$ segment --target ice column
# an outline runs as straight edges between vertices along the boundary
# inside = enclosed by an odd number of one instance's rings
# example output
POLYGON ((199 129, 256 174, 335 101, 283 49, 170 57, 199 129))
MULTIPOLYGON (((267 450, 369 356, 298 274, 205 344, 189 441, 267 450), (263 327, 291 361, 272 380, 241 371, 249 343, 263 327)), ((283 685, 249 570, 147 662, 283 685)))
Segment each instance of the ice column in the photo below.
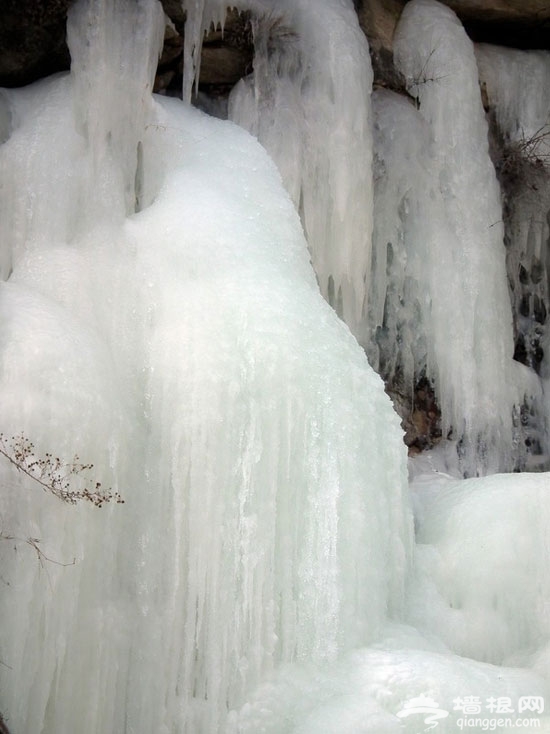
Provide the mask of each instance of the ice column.
MULTIPOLYGON (((416 99, 419 113, 428 127, 429 145, 422 143, 430 159, 429 178, 432 184, 426 194, 425 216, 429 216, 438 200, 442 211, 432 226, 431 238, 438 240, 437 255, 426 258, 420 273, 426 287, 422 312, 430 314, 426 331, 427 369, 434 381, 441 405, 443 436, 451 429, 458 440, 464 470, 467 474, 513 467, 513 407, 524 398, 512 361, 514 351, 511 308, 507 285, 499 188, 488 151, 487 128, 479 90, 477 69, 473 46, 453 12, 433 0, 412 0, 405 8, 396 32, 395 59, 406 79, 409 92, 416 99)), ((407 252, 409 234, 404 232, 404 245, 407 252)), ((406 195, 400 205, 407 207, 406 195)))
MULTIPOLYGON (((550 53, 546 51, 521 51, 479 44, 476 51, 481 80, 486 90, 489 109, 495 128, 494 156, 503 186, 508 275, 515 319, 516 356, 546 379, 550 376, 548 353, 550 346, 547 323, 549 309, 550 237, 550 53)), ((532 432, 531 441, 532 461, 541 464, 548 460, 547 426, 538 406, 532 405, 528 418, 532 432)))
POLYGON ((140 207, 142 139, 151 105, 151 92, 158 55, 163 36, 163 13, 159 3, 142 0, 135 2, 94 0, 74 5, 68 17, 68 43, 72 58, 72 76, 56 86, 49 78, 39 84, 40 100, 35 93, 3 91, 10 113, 8 120, 9 143, 0 149, 3 171, 18 171, 17 177, 8 184, 0 202, 0 228, 3 250, 0 264, 4 278, 8 276, 14 262, 27 246, 37 246, 51 238, 64 243, 72 240, 91 222, 121 222, 124 216, 140 207), (50 130, 53 142, 58 124, 65 125, 66 138, 60 146, 51 145, 49 153, 39 148, 38 129, 50 130), (74 85, 75 127, 71 110, 60 104, 69 85, 74 85), (120 16, 124 16, 124 32, 114 20, 120 16), (34 114, 29 116, 29 104, 35 105, 34 114), (130 29, 130 36, 122 37, 130 29))
POLYGON ((87 211, 91 210, 90 199, 94 202, 100 216, 123 216, 139 209, 142 172, 142 140, 150 111, 153 82, 164 33, 164 17, 160 3, 143 0, 129 3, 124 0, 91 0, 86 3, 78 3, 68 17, 68 43, 72 58, 71 76, 74 87, 75 113, 77 130, 85 139, 88 151, 86 163, 91 169, 89 174, 92 187, 83 192, 87 204, 81 208, 87 211))
POLYGON ((230 99, 230 117, 257 136, 278 165, 285 185, 300 213, 321 291, 357 335, 365 297, 365 284, 370 262, 372 215, 370 96, 372 73, 366 39, 360 28, 351 2, 301 0, 297 2, 264 2, 245 5, 252 8, 255 45, 254 75, 237 85, 230 99))
POLYGON ((394 393, 399 393, 411 399, 416 380, 425 373, 440 386, 440 374, 451 373, 455 356, 448 351, 448 331, 445 327, 444 313, 449 304, 460 298, 460 286, 444 273, 453 273, 453 253, 458 251, 458 244, 446 223, 442 197, 434 171, 429 126, 410 101, 397 93, 378 89, 373 95, 375 156, 374 174, 375 184, 375 216, 369 305, 370 339, 367 349, 371 363, 389 384, 394 393))
POLYGON ((184 46, 183 51, 183 82, 182 95, 184 101, 190 102, 195 84, 198 88, 200 72, 200 66, 202 43, 205 34, 210 28, 212 24, 215 28, 219 25, 223 28, 227 10, 229 6, 224 0, 181 0, 181 5, 186 15, 184 46))

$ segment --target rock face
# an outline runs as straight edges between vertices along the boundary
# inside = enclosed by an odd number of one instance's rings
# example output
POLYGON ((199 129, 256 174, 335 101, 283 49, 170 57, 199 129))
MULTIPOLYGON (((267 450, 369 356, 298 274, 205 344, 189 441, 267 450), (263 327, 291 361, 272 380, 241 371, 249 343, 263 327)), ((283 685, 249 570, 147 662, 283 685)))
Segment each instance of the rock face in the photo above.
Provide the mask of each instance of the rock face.
POLYGON ((396 89, 404 88, 404 83, 394 66, 393 59, 393 35, 404 5, 404 0, 356 0, 355 4, 361 26, 368 39, 373 64, 374 80, 375 86, 381 86, 396 89))
MULTIPOLYGON (((475 41, 523 49, 550 49, 550 3, 546 0, 440 0, 441 3, 451 8, 461 20, 469 36, 475 41)), ((355 0, 355 5, 361 26, 368 38, 371 50, 376 85, 397 89, 401 89, 401 81, 393 66, 393 36, 397 22, 407 0, 355 0)))
MULTIPOLYGON (((70 58, 65 39, 65 32, 67 12, 74 0, 3 0, 0 4, 0 87, 15 87, 25 85, 56 72, 68 69, 70 65, 70 58)), ((240 78, 250 72, 253 52, 252 38, 247 15, 231 9, 228 13, 224 34, 215 29, 206 37, 203 48, 201 84, 211 87, 219 86, 222 91, 232 87, 240 78)), ((181 88, 182 56, 185 16, 179 0, 162 0, 167 19, 165 44, 159 64, 157 91, 168 89, 174 93, 181 88)))
MULTIPOLYGON (((550 5, 547 0, 439 0, 454 11, 463 23, 467 32, 473 40, 518 48, 550 49, 550 5)), ((368 37, 373 39, 373 44, 391 50, 391 43, 394 29, 402 9, 408 0, 354 0, 361 24, 368 37)))
POLYGON ((401 419, 401 425, 405 433, 404 440, 410 455, 416 455, 425 450, 430 449, 439 443, 442 437, 441 426, 441 412, 436 400, 433 387, 425 377, 421 377, 415 386, 412 402, 398 386, 386 384, 386 390, 392 401, 394 408, 401 419))
MULTIPOLYGON (((227 13, 224 31, 212 28, 203 41, 201 60, 200 87, 212 96, 225 96, 238 81, 252 71, 253 41, 249 13, 242 13, 235 9, 230 9, 227 13)), ((180 3, 173 0, 164 0, 163 6, 169 22, 166 27, 164 50, 160 58, 155 88, 156 92, 164 91, 169 94, 181 95, 182 85, 184 28, 185 20, 180 3)))
MULTIPOLYGON (((20 86, 69 67, 70 60, 65 41, 65 23, 67 11, 73 0, 4 0, 0 5, 0 86, 20 86)), ((441 0, 457 13, 473 40, 521 48, 550 48, 550 3, 546 0, 441 0)), ((203 50, 201 83, 223 92, 250 71, 252 56, 251 38, 244 14, 232 11, 229 15, 224 35, 214 30, 206 40, 203 50)), ((393 66, 392 45, 393 33, 398 19, 407 0, 354 0, 361 25, 370 41, 375 71, 375 84, 395 88, 401 88, 401 81, 393 66)), ((171 22, 167 27, 164 53, 159 68, 158 89, 177 90, 180 73, 185 16, 179 0, 162 0, 165 13, 171 22)))
POLYGON ((467 32, 473 40, 518 48, 537 48, 546 49, 550 48, 550 5, 547 0, 443 0, 443 3, 450 7, 462 21, 467 32))
POLYGON ((69 67, 70 60, 69 54, 65 41, 65 30, 67 10, 73 0, 4 0, 0 5, 0 86, 21 86, 69 67))

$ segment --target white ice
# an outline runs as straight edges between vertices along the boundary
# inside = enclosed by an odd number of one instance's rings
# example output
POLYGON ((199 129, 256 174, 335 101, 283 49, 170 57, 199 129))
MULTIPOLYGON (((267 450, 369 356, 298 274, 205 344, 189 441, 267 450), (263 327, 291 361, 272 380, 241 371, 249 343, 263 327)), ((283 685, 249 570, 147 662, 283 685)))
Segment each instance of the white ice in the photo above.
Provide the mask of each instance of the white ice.
MULTIPOLYGON (((5 280, 0 287, 0 430, 8 436, 22 432, 34 441, 38 457, 49 451, 69 460, 76 454, 94 464, 92 477, 122 494, 125 505, 66 506, 1 460, 0 531, 0 596, 0 709, 14 733, 303 734, 416 733, 425 722, 410 710, 418 697, 439 711, 438 730, 450 734, 459 728, 456 698, 507 699, 517 712, 522 696, 548 700, 548 475, 501 475, 464 481, 422 472, 433 458, 416 465, 411 497, 406 488, 406 457, 398 418, 358 343, 320 294, 298 213, 275 164, 259 143, 234 123, 214 120, 177 100, 155 99, 150 93, 162 21, 159 4, 78 0, 68 23, 73 72, 0 95, 1 244, 5 280)), ((499 463, 507 439, 516 380, 508 369, 510 324, 501 296, 506 283, 499 243, 486 233, 495 197, 472 86, 471 49, 448 11, 414 0, 407 20, 417 32, 426 8, 432 11, 471 92, 447 130, 488 191, 485 203, 471 211, 472 222, 458 232, 459 212, 469 216, 468 175, 436 120, 443 112, 437 92, 420 92, 420 112, 388 95, 378 95, 378 124, 413 128, 409 146, 388 147, 383 126, 376 133, 389 170, 398 152, 428 161, 411 167, 424 187, 438 171, 432 195, 443 205, 432 229, 419 215, 423 197, 411 192, 412 212, 396 237, 416 231, 435 243, 442 219, 451 243, 462 242, 461 280, 479 305, 478 313, 459 290, 452 318, 461 337, 448 336, 455 358, 472 337, 479 366, 457 367, 459 379, 445 383, 455 430, 483 437, 499 463), (488 403, 476 414, 460 387, 467 376, 488 403), (467 131, 480 159, 461 147, 467 131)), ((321 193, 334 208, 309 210, 312 218, 356 211, 351 189, 370 180, 369 120, 336 72, 347 64, 370 86, 370 69, 363 42, 346 58, 340 43, 359 34, 350 4, 324 0, 321 8, 340 30, 322 50, 313 48, 322 38, 319 22, 297 39, 299 58, 311 61, 300 91, 313 106, 315 89, 330 106, 305 153, 309 180, 340 103, 345 125, 336 131, 344 168, 321 193), (349 130, 358 134, 365 157, 354 161, 359 178, 349 178, 349 130)), ((332 276, 363 279, 364 254, 350 249, 332 276)), ((408 169, 385 180, 378 192, 400 191, 414 175, 408 169)), ((443 322, 441 302, 423 322, 426 343, 443 322)), ((290 19, 304 18, 320 5, 306 2, 287 7, 290 19)))
POLYGON ((75 453, 94 464, 94 478, 122 493, 126 504, 101 508, 64 506, 3 463, 2 524, 14 541, 3 541, 0 648, 2 708, 15 732, 222 732, 226 715, 277 664, 294 660, 330 661, 378 634, 387 614, 403 611, 405 574, 411 558, 411 517, 406 495, 406 460, 397 416, 357 342, 319 293, 298 216, 275 167, 259 143, 234 123, 215 121, 176 100, 154 101, 150 94, 158 21, 147 2, 107 9, 92 0, 75 6, 68 25, 74 72, 6 95, 12 130, 1 150, 4 181, 15 186, 12 216, 2 221, 2 242, 14 244, 8 257, 11 274, 0 290, 2 308, 0 385, 2 430, 32 437, 38 456, 50 451, 70 460, 75 453), (124 84, 140 70, 119 63, 128 50, 150 62, 135 84, 124 84), (48 562, 25 540, 38 537, 48 562), (136 37, 131 29, 143 24, 149 32, 136 37))
POLYGON ((249 4, 254 14, 255 51, 253 75, 237 84, 230 97, 229 116, 258 137, 279 167, 284 183, 300 213, 321 292, 348 324, 355 335, 359 337, 366 295, 365 284, 369 270, 372 226, 372 139, 370 113, 372 74, 366 39, 359 26, 352 2, 324 1, 321 13, 315 0, 285 1, 265 0, 249 4), (273 30, 274 21, 280 18, 280 27, 273 30))
POLYGON ((530 412, 536 441, 541 443, 539 461, 544 467, 548 459, 548 417, 550 413, 549 387, 550 367, 550 335, 547 322, 550 297, 549 284, 550 262, 548 207, 550 188, 546 172, 550 158, 550 51, 522 51, 481 44, 475 47, 481 82, 485 89, 489 106, 498 130, 501 150, 499 163, 510 182, 511 190, 507 200, 508 238, 507 257, 512 299, 517 317, 517 329, 524 340, 528 361, 539 362, 540 355, 535 352, 542 348, 542 359, 538 369, 545 384, 546 402, 532 403, 530 412))
POLYGON ((507 285, 499 188, 488 150, 487 129, 479 88, 474 48, 453 12, 433 0, 412 0, 405 8, 396 30, 395 57, 418 109, 388 95, 378 97, 377 150, 379 176, 375 228, 376 268, 373 272, 375 283, 370 314, 372 329, 390 376, 401 369, 406 390, 412 390, 413 375, 425 374, 433 382, 442 413, 441 426, 444 439, 450 433, 459 443, 463 470, 468 475, 512 468, 514 464, 514 417, 526 394, 537 390, 525 372, 512 361, 514 351, 511 308, 507 285))

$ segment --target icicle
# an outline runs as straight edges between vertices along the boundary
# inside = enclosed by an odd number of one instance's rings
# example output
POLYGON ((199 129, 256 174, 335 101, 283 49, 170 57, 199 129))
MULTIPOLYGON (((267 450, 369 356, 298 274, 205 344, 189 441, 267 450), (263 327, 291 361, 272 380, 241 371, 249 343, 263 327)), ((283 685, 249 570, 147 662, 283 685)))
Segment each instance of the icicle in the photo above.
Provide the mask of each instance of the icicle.
POLYGON ((190 102, 193 95, 193 86, 197 94, 199 82, 202 45, 205 33, 212 27, 216 28, 219 24, 223 31, 228 4, 223 0, 181 0, 182 8, 186 15, 185 32, 183 55, 183 74, 182 97, 184 101, 190 102))
POLYGON ((4 93, 11 121, 8 139, 0 148, 3 170, 19 172, 7 186, 8 192, 0 201, 0 226, 2 230, 4 278, 8 275, 14 263, 28 247, 39 247, 47 241, 69 242, 92 222, 97 224, 120 220, 135 209, 135 179, 139 142, 143 137, 151 103, 151 89, 162 39, 163 17, 160 3, 92 0, 72 6, 68 20, 68 41, 72 56, 72 74, 57 85, 51 78, 40 82, 34 95, 9 91, 4 93), (28 142, 45 130, 51 131, 52 143, 47 154, 28 142), (125 41, 113 18, 122 13, 133 38, 125 41), (73 111, 64 102, 74 84, 74 111, 77 121, 75 126, 73 111), (60 123, 67 130, 64 139, 56 138, 55 131, 60 123), (31 109, 29 105, 37 100, 36 93, 42 97, 39 107, 31 109), (20 171, 25 171, 28 178, 24 183, 20 171))
POLYGON ((98 211, 90 215, 98 218, 107 214, 123 216, 134 211, 136 204, 135 182, 139 143, 143 137, 151 105, 151 95, 157 63, 163 40, 164 17, 160 3, 147 0, 129 3, 124 0, 91 0, 75 4, 68 16, 68 43, 72 58, 71 78, 75 88, 75 108, 77 127, 85 139, 90 151, 90 178, 95 189, 83 191, 84 211, 90 211, 92 200, 97 199, 98 211), (124 18, 123 27, 116 21, 120 17, 124 18), (122 193, 122 201, 116 201, 122 193))
MULTIPOLYGON (((550 308, 549 276, 550 270, 550 223, 548 215, 550 196, 550 53, 546 51, 523 51, 480 45, 476 51, 481 80, 486 90, 489 109, 495 130, 494 156, 502 183, 505 200, 504 216, 507 240, 507 267, 515 319, 516 357, 541 375, 545 381, 550 375, 550 332, 547 325, 550 308)), ((548 436, 549 413, 531 401, 525 407, 523 416, 529 435, 529 465, 536 469, 548 465, 550 450, 548 436)))
POLYGON ((314 2, 297 2, 246 4, 256 16, 254 80, 241 82, 235 89, 230 100, 230 117, 256 135, 277 163, 287 189, 299 209, 322 293, 357 334, 364 303, 366 274, 369 268, 372 225, 371 138, 369 110, 372 75, 366 39, 360 28, 351 2, 327 2, 320 14, 314 2))
MULTIPOLYGON (((513 416, 526 392, 532 395, 532 381, 512 363, 513 347, 512 319, 506 276, 500 191, 488 151, 487 128, 478 85, 478 76, 473 47, 453 12, 433 0, 412 0, 405 8, 397 29, 395 45, 396 60, 406 78, 409 91, 418 99, 419 113, 429 127, 432 144, 422 143, 430 166, 428 181, 436 181, 436 191, 412 191, 420 211, 414 219, 432 218, 431 224, 419 223, 432 231, 428 238, 437 243, 439 256, 427 256, 415 278, 420 278, 419 294, 425 290, 419 313, 420 329, 426 329, 427 371, 434 381, 441 405, 443 436, 451 429, 459 444, 463 468, 466 473, 487 472, 514 467, 514 439, 513 416), (442 215, 431 218, 436 200, 441 202, 442 215)), ((405 253, 414 243, 409 239, 416 236, 404 219, 405 253)))

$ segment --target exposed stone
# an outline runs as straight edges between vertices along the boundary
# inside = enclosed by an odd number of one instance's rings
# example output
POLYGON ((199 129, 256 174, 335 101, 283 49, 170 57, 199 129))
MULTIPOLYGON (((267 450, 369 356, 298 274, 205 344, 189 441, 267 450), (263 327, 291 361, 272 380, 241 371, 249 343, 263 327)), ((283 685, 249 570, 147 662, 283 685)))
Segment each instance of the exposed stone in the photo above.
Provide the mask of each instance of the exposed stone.
POLYGON ((433 388, 426 378, 421 377, 415 388, 412 400, 400 390, 387 384, 386 389, 392 400, 395 409, 402 421, 401 425, 405 432, 404 441, 408 448, 410 456, 433 447, 441 440, 441 412, 437 404, 433 388))
POLYGON ((178 33, 183 37, 185 21, 185 14, 183 10, 181 0, 161 0, 165 14, 168 16, 173 23, 178 33))
POLYGON ((155 80, 153 89, 154 93, 161 93, 165 92, 170 88, 174 87, 174 81, 176 73, 174 70, 169 70, 163 73, 157 73, 155 80))
MULTIPOLYGON (((439 0, 454 11, 462 22, 468 35, 475 41, 526 49, 532 48, 550 49, 550 3, 546 0, 439 0)), ((355 0, 355 5, 361 26, 369 41, 374 74, 374 82, 376 86, 386 86, 398 91, 403 90, 403 81, 393 66, 393 37, 397 23, 407 0, 355 0)))
POLYGON ((200 78, 198 82, 202 85, 227 85, 231 87, 240 79, 252 71, 252 66, 254 47, 249 13, 241 13, 235 9, 227 12, 223 33, 220 28, 211 30, 204 39, 201 60, 200 78))
MULTIPOLYGON (((65 25, 67 11, 73 0, 3 0, 0 4, 0 86, 20 86, 55 72, 69 68, 70 59, 65 40, 65 25)), ((546 0, 440 0, 455 11, 473 40, 523 48, 550 48, 550 3, 546 0)), ((225 89, 250 71, 252 56, 251 34, 246 24, 246 16, 233 9, 228 15, 224 34, 214 30, 205 40, 202 63, 203 75, 200 83, 225 89)), ((402 79, 393 66, 393 34, 406 0, 355 0, 359 20, 370 42, 376 85, 402 89, 402 79)), ((170 19, 159 69, 158 89, 166 89, 166 85, 178 87, 185 19, 180 0, 162 0, 164 11, 170 19)))
POLYGON ((546 49, 550 48, 550 3, 546 0, 442 0, 442 2, 453 10, 462 21, 468 34, 474 41, 491 43, 518 48, 537 48, 546 49))
POLYGON ((374 85, 391 88, 395 90, 404 89, 404 81, 401 75, 395 68, 393 61, 393 38, 396 26, 404 6, 404 0, 356 0, 355 4, 360 24, 368 39, 374 75, 374 85))
POLYGON ((165 25, 164 43, 158 66, 159 70, 163 70, 181 56, 183 52, 183 38, 178 31, 173 23, 169 22, 165 25))
POLYGON ((66 14, 72 0, 3 0, 0 4, 0 86, 9 87, 24 85, 53 73, 69 67, 70 59, 65 40, 66 14))
MULTIPOLYGON (((200 71, 199 87, 215 97, 226 96, 237 81, 252 71, 253 43, 249 14, 234 9, 228 10, 223 30, 212 27, 203 40, 200 71)), ((179 0, 164 0, 163 5, 168 21, 166 28, 163 52, 159 64, 155 86, 155 91, 161 91, 169 94, 180 95, 182 86, 184 33, 185 19, 179 0)))
POLYGON ((203 47, 200 72, 200 84, 212 84, 233 86, 244 76, 252 70, 251 63, 251 57, 240 49, 231 47, 220 43, 219 45, 209 44, 203 47))

